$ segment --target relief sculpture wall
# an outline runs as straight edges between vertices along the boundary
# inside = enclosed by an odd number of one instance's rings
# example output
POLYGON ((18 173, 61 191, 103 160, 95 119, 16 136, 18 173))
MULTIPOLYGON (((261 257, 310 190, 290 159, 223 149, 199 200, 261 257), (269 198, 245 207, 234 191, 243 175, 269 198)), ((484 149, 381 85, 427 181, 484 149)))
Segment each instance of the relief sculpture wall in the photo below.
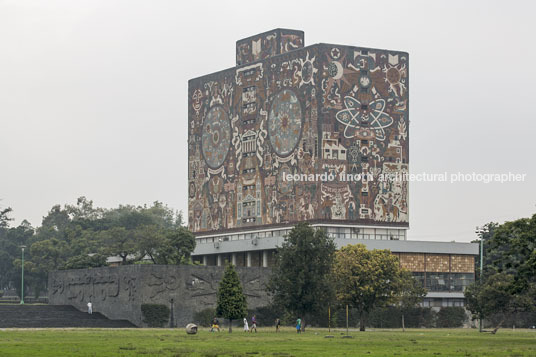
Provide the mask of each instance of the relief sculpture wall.
MULTIPOLYGON (((174 320, 177 326, 184 326, 191 321, 195 312, 208 308, 215 308, 218 284, 223 275, 224 267, 136 265, 87 269, 55 271, 49 274, 49 303, 55 305, 72 305, 85 312, 87 301, 93 302, 94 310, 112 319, 126 319, 139 326, 143 326, 141 311, 141 304, 147 303, 164 304, 170 307, 173 298, 174 320)), ((264 288, 270 273, 268 268, 237 268, 246 295, 249 309, 264 306, 269 303, 264 288)))

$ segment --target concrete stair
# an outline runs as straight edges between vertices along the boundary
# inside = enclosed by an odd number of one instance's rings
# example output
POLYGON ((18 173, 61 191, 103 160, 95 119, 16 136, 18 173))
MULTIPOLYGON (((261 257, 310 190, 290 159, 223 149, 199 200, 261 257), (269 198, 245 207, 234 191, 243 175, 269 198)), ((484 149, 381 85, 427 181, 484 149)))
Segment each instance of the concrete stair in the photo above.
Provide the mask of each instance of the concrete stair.
POLYGON ((103 315, 97 312, 90 314, 82 312, 70 305, 0 305, 0 328, 64 328, 69 327, 92 328, 132 328, 136 326, 126 320, 110 320, 103 315))

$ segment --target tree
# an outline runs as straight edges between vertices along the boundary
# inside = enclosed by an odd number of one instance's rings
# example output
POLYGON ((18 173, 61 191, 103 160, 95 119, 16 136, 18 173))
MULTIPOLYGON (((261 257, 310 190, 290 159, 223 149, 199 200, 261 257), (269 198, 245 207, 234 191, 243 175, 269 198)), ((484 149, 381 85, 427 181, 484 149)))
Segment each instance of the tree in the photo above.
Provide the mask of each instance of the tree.
POLYGON ((334 290, 331 278, 331 271, 336 247, 332 239, 328 237, 324 229, 316 229, 305 223, 299 223, 289 233, 281 247, 277 249, 277 257, 267 289, 273 294, 274 305, 285 308, 289 312, 304 319, 308 315, 325 308, 333 300, 334 290))
POLYGON ((389 250, 367 250, 365 246, 361 244, 347 245, 336 252, 333 273, 336 286, 336 292, 337 298, 341 303, 350 305, 357 309, 360 319, 360 330, 365 331, 364 314, 376 307, 383 307, 390 303, 396 302, 402 271, 397 257, 391 254, 389 250))
MULTIPOLYGON (((490 242, 493 236, 494 231, 500 225, 494 222, 490 222, 483 225, 482 228, 478 229, 476 233, 477 233, 480 238, 471 242, 480 244, 483 240, 484 260, 484 266, 488 271, 491 267, 495 272, 495 268, 493 268, 493 263, 501 253, 501 252, 494 249, 491 249, 490 242)), ((480 278, 480 259, 475 259, 475 270, 477 273, 477 278, 480 278)))
POLYGON ((190 255, 195 246, 195 238, 183 226, 182 214, 169 208, 158 201, 149 206, 121 205, 117 208, 109 209, 94 207, 92 201, 80 196, 74 204, 54 205, 43 219, 41 226, 34 230, 26 220, 19 227, 9 228, 11 208, 0 210, 0 288, 20 286, 21 253, 20 246, 25 244, 28 248, 25 252, 25 287, 31 287, 36 293, 46 286, 48 272, 57 269, 94 267, 105 265, 107 255, 121 256, 123 264, 134 263, 141 260, 146 256, 150 257, 153 263, 162 264, 187 264, 190 260, 190 255))
POLYGON ((165 234, 165 238, 162 245, 156 248, 157 256, 157 263, 166 265, 171 264, 175 265, 184 264, 188 264, 190 261, 190 257, 196 246, 195 237, 186 227, 181 227, 177 229, 170 230, 165 234))
POLYGON ((99 254, 83 254, 81 255, 75 256, 68 259, 65 264, 60 269, 82 269, 98 267, 106 266, 106 256, 99 254))
POLYGON ((405 316, 409 311, 417 306, 422 301, 425 296, 427 292, 426 291, 417 280, 413 278, 411 272, 403 270, 400 274, 398 287, 397 288, 398 292, 397 297, 401 312, 401 318, 402 328, 405 332, 405 316))
POLYGON ((6 208, 0 211, 0 229, 8 228, 9 226, 9 222, 13 219, 8 216, 12 211, 13 210, 9 207, 6 208))
POLYGON ((232 264, 228 264, 225 269, 224 275, 219 285, 217 296, 217 306, 216 311, 217 315, 222 316, 229 320, 229 333, 232 333, 232 321, 238 319, 243 318, 247 312, 247 304, 237 272, 232 264))
POLYGON ((158 251, 162 246, 166 244, 166 234, 165 230, 155 225, 145 225, 136 228, 134 233, 135 247, 137 254, 137 261, 141 260, 147 256, 151 260, 153 264, 159 264, 158 257, 158 251))
MULTIPOLYGON (((524 218, 502 224, 487 224, 481 236, 484 241, 484 255, 485 261, 483 274, 479 280, 466 289, 465 294, 468 307, 474 318, 482 319, 499 313, 508 314, 515 312, 524 312, 534 310, 536 303, 536 214, 529 218, 524 218)), ((505 315, 498 322, 492 333, 496 333, 504 320, 505 315)))
POLYGON ((103 248, 102 249, 104 254, 108 255, 119 256, 122 260, 122 264, 127 264, 128 262, 127 258, 136 254, 138 250, 137 243, 134 230, 123 227, 114 227, 100 233, 103 248))
POLYGON ((490 242, 490 248, 494 250, 502 252, 490 266, 496 267, 497 272, 513 275, 514 279, 513 286, 516 294, 523 294, 532 289, 536 283, 536 213, 530 218, 524 218, 514 221, 505 223, 496 228, 490 242))
MULTIPOLYGON (((15 287, 20 292, 20 265, 15 265, 14 262, 21 257, 21 246, 24 245, 29 246, 34 233, 34 230, 28 221, 24 220, 18 227, 8 227, 6 223, 5 227, 0 227, 0 289, 15 287)), ((33 283, 36 277, 29 271, 27 271, 26 278, 27 286, 33 283)), ((27 249, 25 255, 30 256, 29 252, 27 249)))
MULTIPOLYGON (((513 275, 502 273, 497 273, 488 277, 484 281, 473 284, 466 288, 465 292, 466 304, 467 308, 472 312, 474 317, 481 318, 499 313, 505 314, 530 309, 534 297, 529 294, 515 294, 515 279, 513 275)), ((501 326, 505 318, 504 316, 490 333, 495 334, 501 326)), ((532 295, 535 292, 531 291, 532 295)))
POLYGON ((68 250, 69 248, 66 242, 55 238, 45 240, 36 242, 32 244, 30 249, 31 259, 29 259, 27 263, 35 265, 34 271, 39 271, 47 273, 57 269, 64 265, 68 258, 68 250))

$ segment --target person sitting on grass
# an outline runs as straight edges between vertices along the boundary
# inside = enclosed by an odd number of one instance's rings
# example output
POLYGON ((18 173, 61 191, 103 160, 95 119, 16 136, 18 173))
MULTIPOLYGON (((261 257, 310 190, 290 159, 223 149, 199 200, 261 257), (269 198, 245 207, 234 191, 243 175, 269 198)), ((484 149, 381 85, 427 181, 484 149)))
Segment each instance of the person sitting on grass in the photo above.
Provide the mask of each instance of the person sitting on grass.
POLYGON ((214 330, 218 330, 216 331, 220 332, 219 323, 219 322, 215 316, 212 322, 211 329, 211 330, 209 331, 214 332, 214 330))

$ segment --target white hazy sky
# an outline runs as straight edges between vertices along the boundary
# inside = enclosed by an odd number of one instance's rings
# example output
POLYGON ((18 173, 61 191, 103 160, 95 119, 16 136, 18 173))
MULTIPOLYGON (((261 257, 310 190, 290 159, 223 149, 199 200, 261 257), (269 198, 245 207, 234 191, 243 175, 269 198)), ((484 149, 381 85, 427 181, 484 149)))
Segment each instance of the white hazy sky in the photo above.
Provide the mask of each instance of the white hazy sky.
POLYGON ((503 222, 536 213, 536 123, 535 110, 536 60, 534 3, 526 1, 262 1, 148 1, 76 0, 52 1, 0 0, 0 208, 13 207, 15 224, 26 218, 36 227, 54 204, 74 203, 83 194, 100 207, 149 203, 157 200, 187 212, 187 80, 235 65, 235 40, 278 27, 305 30, 306 45, 322 42, 408 51, 410 55, 410 172, 436 172, 527 173, 525 183, 410 183, 410 239, 468 241, 475 238, 474 227, 490 221, 503 222))

